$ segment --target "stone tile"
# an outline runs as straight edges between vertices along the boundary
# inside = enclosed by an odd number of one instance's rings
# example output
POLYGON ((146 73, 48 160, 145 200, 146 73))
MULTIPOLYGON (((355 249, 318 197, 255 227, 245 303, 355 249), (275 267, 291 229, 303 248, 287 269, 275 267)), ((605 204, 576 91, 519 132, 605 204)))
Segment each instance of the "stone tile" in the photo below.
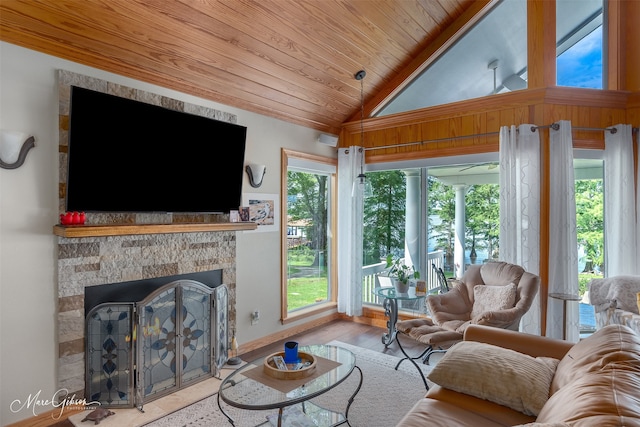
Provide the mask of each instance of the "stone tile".
POLYGON ((74 295, 76 296, 63 297, 58 299, 58 311, 63 312, 75 310, 84 310, 84 295, 74 295))
POLYGON ((77 354, 62 357, 59 359, 58 374, 58 387, 68 390, 84 390, 85 386, 85 362, 84 360, 85 352, 77 354))
POLYGON ((59 342, 59 357, 63 357, 68 356, 84 353, 85 349, 85 342, 84 338, 74 340, 65 342, 59 342))
POLYGON ((84 307, 81 309, 77 309, 58 313, 58 339, 60 343, 71 341, 84 338, 84 323, 85 319, 84 312, 84 307))

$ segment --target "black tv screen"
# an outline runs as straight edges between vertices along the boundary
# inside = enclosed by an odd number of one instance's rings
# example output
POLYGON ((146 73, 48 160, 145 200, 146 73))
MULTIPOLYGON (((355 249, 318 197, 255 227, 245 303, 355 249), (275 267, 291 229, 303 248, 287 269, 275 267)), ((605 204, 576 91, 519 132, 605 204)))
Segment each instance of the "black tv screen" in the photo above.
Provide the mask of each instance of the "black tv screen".
POLYGON ((67 211, 104 212, 219 213, 227 213, 240 207, 246 135, 246 127, 190 114, 99 92, 72 86, 71 93, 66 200, 67 211))

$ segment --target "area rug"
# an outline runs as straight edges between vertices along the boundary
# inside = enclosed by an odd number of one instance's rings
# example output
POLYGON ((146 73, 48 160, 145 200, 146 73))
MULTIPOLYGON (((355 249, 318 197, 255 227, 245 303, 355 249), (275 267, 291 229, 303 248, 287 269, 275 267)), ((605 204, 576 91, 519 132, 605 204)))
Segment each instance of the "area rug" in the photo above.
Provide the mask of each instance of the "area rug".
MULTIPOLYGON (((396 372, 395 368, 399 358, 337 341, 327 343, 348 349, 356 355, 356 363, 363 373, 362 388, 356 396, 349 410, 349 422, 352 427, 393 427, 426 392, 421 375, 427 375, 431 368, 426 365, 420 365, 422 374, 408 361, 403 362, 396 372)), ((231 426, 229 422, 219 409, 217 402, 217 393, 185 408, 145 425, 145 427, 175 427, 179 426, 192 427, 231 426)), ((359 376, 355 370, 349 378, 337 387, 313 400, 316 404, 335 411, 344 412, 347 401, 358 385, 359 376)), ((233 408, 223 403, 225 410, 234 420, 236 427, 252 427, 267 422, 269 416, 275 415, 276 411, 252 411, 233 408)))

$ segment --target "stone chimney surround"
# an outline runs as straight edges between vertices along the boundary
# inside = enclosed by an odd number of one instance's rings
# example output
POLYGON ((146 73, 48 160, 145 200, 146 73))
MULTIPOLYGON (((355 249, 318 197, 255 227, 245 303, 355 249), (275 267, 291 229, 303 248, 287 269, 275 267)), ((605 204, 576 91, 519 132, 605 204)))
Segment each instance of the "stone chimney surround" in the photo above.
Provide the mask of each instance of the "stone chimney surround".
MULTIPOLYGON (((229 215, 201 214, 87 213, 85 225, 69 226, 54 225, 53 232, 57 238, 58 340, 58 386, 79 397, 84 397, 85 382, 85 332, 84 295, 86 287, 221 269, 223 282, 229 289, 229 328, 235 328, 236 274, 236 231, 256 229, 254 223, 229 223, 229 215)), ((69 110, 71 86, 77 86, 232 123, 238 122, 235 115, 63 70, 58 70, 59 122, 59 215, 65 211, 69 110)))

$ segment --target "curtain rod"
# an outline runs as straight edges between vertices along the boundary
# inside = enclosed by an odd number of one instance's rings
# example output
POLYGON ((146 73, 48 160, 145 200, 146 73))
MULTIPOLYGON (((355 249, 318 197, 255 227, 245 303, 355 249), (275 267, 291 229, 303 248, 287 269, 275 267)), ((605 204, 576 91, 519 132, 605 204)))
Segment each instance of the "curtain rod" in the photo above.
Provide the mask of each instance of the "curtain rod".
POLYGON ((475 134, 442 138, 437 139, 417 141, 417 142, 402 143, 390 145, 373 147, 365 148, 365 151, 377 150, 391 148, 407 146, 420 145, 428 143, 449 141, 453 140, 471 138, 489 136, 498 135, 500 132, 489 132, 487 133, 475 134))
MULTIPOLYGON (((441 142, 462 139, 481 137, 497 135, 500 133, 498 132, 489 132, 487 133, 483 133, 460 136, 449 137, 436 139, 418 141, 414 142, 402 143, 383 146, 372 147, 364 148, 365 151, 369 151, 392 148, 408 146, 420 145, 428 143, 441 142)), ((585 131, 609 131, 613 134, 617 133, 617 128, 613 127, 603 128, 577 127, 573 127, 572 130, 585 131)), ((535 126, 531 126, 531 131, 534 132, 538 129, 550 128, 555 130, 559 130, 560 124, 558 123, 553 123, 549 125, 535 126)), ((639 128, 636 127, 632 128, 632 132, 637 133, 639 128)))
MULTIPOLYGON (((599 128, 587 127, 572 127, 572 132, 573 130, 582 131, 609 131, 613 134, 616 134, 618 130, 616 127, 599 128)), ((560 123, 553 123, 549 125, 537 126, 532 126, 530 130, 534 133, 536 129, 550 128, 557 131, 560 127, 560 123)), ((638 132, 638 127, 631 128, 633 133, 638 132)))

